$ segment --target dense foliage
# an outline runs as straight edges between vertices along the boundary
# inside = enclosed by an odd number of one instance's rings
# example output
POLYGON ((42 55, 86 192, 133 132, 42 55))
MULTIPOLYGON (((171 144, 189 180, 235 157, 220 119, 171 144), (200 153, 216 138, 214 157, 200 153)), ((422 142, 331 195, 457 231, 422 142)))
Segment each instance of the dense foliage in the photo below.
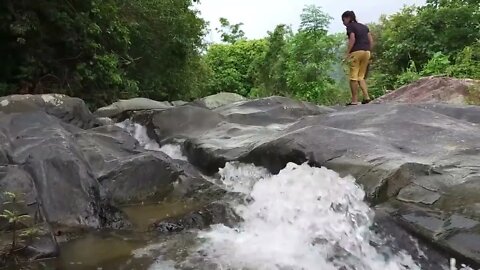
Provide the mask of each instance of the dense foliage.
MULTIPOLYGON (((251 96, 284 95, 325 104, 337 103, 348 99, 348 87, 346 76, 346 67, 340 63, 344 52, 345 34, 329 35, 326 30, 331 18, 314 5, 305 8, 301 16, 301 25, 296 33, 284 25, 280 25, 263 40, 247 40, 243 37, 231 38, 236 35, 222 35, 228 44, 214 45, 208 51, 206 57, 214 75, 209 88, 212 92, 229 91, 251 96)), ((410 6, 389 17, 383 16, 378 23, 369 25, 376 42, 368 80, 374 98, 383 95, 386 90, 392 90, 416 80, 422 76, 443 75, 464 78, 480 79, 480 6, 477 0, 429 0, 423 7, 410 6)), ((237 33, 241 24, 231 26, 222 22, 228 33, 237 33)))
POLYGON ((426 6, 416 7, 408 7, 389 17, 382 17, 379 23, 370 26, 377 40, 373 70, 375 71, 372 80, 376 91, 379 95, 386 89, 393 89, 417 79, 422 76, 437 75, 445 75, 463 78, 475 78, 480 79, 480 5, 478 0, 428 0, 426 6))
POLYGON ((338 90, 331 76, 333 69, 333 64, 340 61, 339 49, 343 41, 336 36, 328 34, 327 29, 331 18, 318 7, 314 6, 307 6, 301 15, 301 24, 298 31, 294 32, 285 25, 278 25, 265 39, 257 40, 246 40, 242 35, 238 36, 240 24, 230 25, 228 21, 222 21, 223 29, 222 33, 223 41, 229 43, 212 45, 208 50, 206 56, 206 62, 211 69, 213 75, 210 79, 208 89, 213 93, 223 91, 235 92, 247 96, 257 97, 272 95, 290 96, 306 100, 329 104, 337 102, 346 90, 338 90))
POLYGON ((77 0, 26 0, 22 1, 6 0, 0 4, 0 50, 4 58, 0 70, 0 95, 11 93, 28 93, 61 92, 80 97, 95 105, 102 105, 117 99, 140 95, 160 99, 182 98, 196 89, 200 76, 205 76, 206 68, 202 66, 200 55, 205 26, 205 22, 191 9, 192 0, 93 0, 89 1, 77 0))
MULTIPOLYGON (((0 50, 4 59, 0 69, 0 94, 58 92, 81 97, 95 108, 122 98, 141 96, 159 100, 191 99, 224 91, 235 92, 245 96, 256 97, 275 95, 289 96, 324 104, 343 102, 348 99, 349 91, 342 58, 345 50, 345 32, 333 35, 327 32, 331 17, 315 6, 307 6, 300 15, 301 23, 299 29, 292 29, 285 25, 279 25, 264 38, 256 40, 247 39, 240 23, 232 24, 225 18, 220 19, 219 33, 222 43, 206 45, 203 40, 208 25, 193 8, 195 0, 66 0, 25 0, 21 1, 5 0, 0 5, 0 50)), ((480 6, 477 0, 430 0, 422 7, 406 7, 394 15, 382 17, 379 22, 369 26, 376 40, 373 62, 368 79, 374 96, 382 95, 387 90, 393 89, 424 76, 443 75, 480 79, 480 6)))

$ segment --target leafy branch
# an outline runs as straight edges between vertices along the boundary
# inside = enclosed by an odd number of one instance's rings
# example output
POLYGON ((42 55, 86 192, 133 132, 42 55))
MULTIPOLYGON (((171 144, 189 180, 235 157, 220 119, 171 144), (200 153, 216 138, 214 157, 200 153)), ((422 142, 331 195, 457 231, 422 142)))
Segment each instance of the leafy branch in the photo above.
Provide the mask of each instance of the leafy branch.
MULTIPOLYGON (((24 221, 31 219, 31 215, 21 213, 15 210, 4 209, 0 215, 0 218, 6 219, 9 224, 11 229, 12 237, 10 248, 7 254, 14 254, 18 249, 22 249, 24 247, 19 247, 19 238, 27 238, 31 240, 34 237, 39 234, 39 230, 35 227, 27 229, 18 234, 19 228, 19 224, 24 221)), ((17 195, 11 192, 4 192, 3 194, 6 199, 6 201, 2 204, 7 205, 12 205, 12 209, 19 204, 23 204, 25 201, 17 199, 17 195)))

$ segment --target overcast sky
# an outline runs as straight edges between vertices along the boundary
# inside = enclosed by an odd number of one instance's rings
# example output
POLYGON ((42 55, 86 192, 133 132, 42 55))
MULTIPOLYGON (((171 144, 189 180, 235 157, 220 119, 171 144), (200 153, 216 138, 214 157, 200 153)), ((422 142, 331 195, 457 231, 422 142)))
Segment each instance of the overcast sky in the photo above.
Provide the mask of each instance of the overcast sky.
POLYGON ((197 6, 200 11, 203 18, 210 22, 211 33, 207 37, 207 41, 218 41, 219 37, 214 30, 219 25, 218 21, 220 17, 225 17, 232 23, 236 23, 240 22, 244 23, 243 29, 248 38, 260 38, 265 36, 267 32, 273 30, 277 24, 285 24, 290 25, 296 30, 298 26, 300 15, 304 6, 310 4, 314 4, 320 6, 329 14, 334 18, 330 26, 330 32, 339 32, 344 31, 344 27, 341 22, 340 17, 343 12, 347 10, 354 10, 357 15, 358 20, 365 23, 377 21, 381 14, 391 14, 399 10, 405 5, 422 5, 426 0, 317 0, 210 0, 200 0, 201 3, 197 6))

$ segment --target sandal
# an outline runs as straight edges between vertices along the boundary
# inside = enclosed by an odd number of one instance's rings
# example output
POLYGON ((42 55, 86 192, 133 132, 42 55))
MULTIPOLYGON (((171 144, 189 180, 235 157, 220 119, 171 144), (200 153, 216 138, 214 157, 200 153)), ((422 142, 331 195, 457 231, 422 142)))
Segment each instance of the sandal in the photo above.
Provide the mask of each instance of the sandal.
POLYGON ((364 99, 362 102, 362 104, 367 104, 371 102, 371 99, 364 99))
POLYGON ((359 105, 359 103, 355 103, 349 102, 351 103, 347 103, 346 106, 350 106, 359 105))

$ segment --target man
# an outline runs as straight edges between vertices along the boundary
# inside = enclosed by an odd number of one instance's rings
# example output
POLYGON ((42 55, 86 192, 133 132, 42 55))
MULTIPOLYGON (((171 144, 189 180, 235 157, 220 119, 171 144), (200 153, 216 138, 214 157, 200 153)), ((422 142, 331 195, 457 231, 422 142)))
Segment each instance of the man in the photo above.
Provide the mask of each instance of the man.
POLYGON ((346 26, 348 39, 348 46, 345 59, 350 63, 350 72, 349 76, 350 80, 350 85, 352 96, 351 102, 346 105, 358 105, 358 89, 360 85, 364 98, 362 102, 364 104, 368 104, 371 100, 368 93, 368 88, 365 79, 371 55, 370 51, 373 46, 373 38, 367 26, 357 22, 356 16, 353 11, 347 11, 342 14, 342 23, 346 26))

